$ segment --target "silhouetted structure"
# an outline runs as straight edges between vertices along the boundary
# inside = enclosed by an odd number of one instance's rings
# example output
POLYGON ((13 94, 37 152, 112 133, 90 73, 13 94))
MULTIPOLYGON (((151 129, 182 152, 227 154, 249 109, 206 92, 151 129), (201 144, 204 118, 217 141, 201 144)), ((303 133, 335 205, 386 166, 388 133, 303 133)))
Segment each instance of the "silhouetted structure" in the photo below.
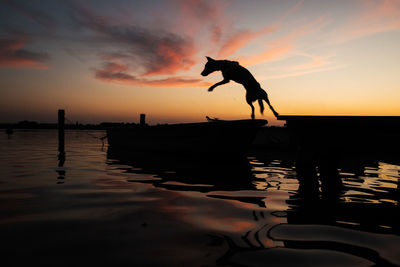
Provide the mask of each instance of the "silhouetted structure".
POLYGON ((5 131, 5 132, 10 140, 11 136, 14 132, 12 128, 7 128, 5 131))
POLYGON ((61 109, 59 110, 58 111, 58 137, 59 145, 58 149, 60 153, 64 153, 64 140, 65 130, 64 132, 65 124, 65 111, 61 109))
POLYGON ((108 143, 114 148, 126 150, 157 152, 185 154, 190 156, 197 155, 209 157, 224 155, 235 156, 244 154, 248 148, 261 126, 267 124, 267 120, 245 120, 227 121, 220 120, 207 122, 178 124, 147 126, 112 127, 107 130, 108 143))
POLYGON ((400 147, 400 117, 396 116, 279 116, 278 120, 285 120, 292 140, 292 144, 296 147, 297 152, 296 167, 300 183, 303 188, 307 190, 314 190, 318 185, 316 170, 317 166, 322 184, 322 190, 326 192, 334 192, 341 189, 341 181, 338 174, 338 164, 339 160, 350 155, 354 156, 358 154, 364 157, 370 157, 377 160, 391 157, 393 155, 397 154, 400 147))
MULTIPOLYGON (((65 111, 61 109, 59 110, 58 111, 58 140, 59 144, 58 149, 59 154, 58 155, 58 167, 63 167, 64 165, 66 153, 65 152, 65 111)), ((65 170, 63 169, 59 169, 55 171, 57 171, 58 175, 57 179, 60 180, 57 182, 63 184, 63 180, 65 176, 65 170)))
POLYGON ((275 110, 270 103, 267 93, 263 90, 252 74, 245 68, 241 66, 238 62, 234 61, 224 60, 215 60, 209 57, 206 57, 208 61, 206 64, 204 69, 201 73, 202 76, 206 76, 215 71, 221 71, 223 76, 223 80, 211 86, 207 91, 213 91, 217 86, 228 83, 231 80, 243 85, 246 90, 246 100, 252 109, 251 118, 255 119, 253 102, 258 101, 262 115, 264 110, 263 99, 268 104, 271 110, 276 117, 280 115, 275 110))
POLYGON ((140 114, 140 125, 142 126, 146 125, 145 119, 146 115, 144 114, 140 114))

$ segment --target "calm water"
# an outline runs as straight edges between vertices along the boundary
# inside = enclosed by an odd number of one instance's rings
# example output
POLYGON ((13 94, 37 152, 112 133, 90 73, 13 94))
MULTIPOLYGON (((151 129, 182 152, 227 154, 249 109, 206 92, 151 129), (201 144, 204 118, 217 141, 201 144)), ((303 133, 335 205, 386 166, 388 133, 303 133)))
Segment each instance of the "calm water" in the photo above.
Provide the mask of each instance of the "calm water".
POLYGON ((211 266, 215 265, 254 266, 304 265, 327 266, 366 266, 386 264, 400 265, 399 174, 400 164, 395 161, 388 162, 357 159, 343 164, 339 172, 345 187, 339 194, 329 196, 301 193, 292 159, 288 157, 253 153, 245 160, 228 164, 216 162, 210 165, 195 162, 174 160, 173 156, 159 160, 153 156, 125 156, 114 152, 93 136, 102 137, 106 133, 101 131, 66 131, 66 158, 64 164, 57 159, 57 132, 52 130, 19 131, 7 138, 6 134, 0 135, 0 238, 2 242, 1 258, 2 264, 35 263, 58 265, 95 264, 118 264, 176 266, 211 266))

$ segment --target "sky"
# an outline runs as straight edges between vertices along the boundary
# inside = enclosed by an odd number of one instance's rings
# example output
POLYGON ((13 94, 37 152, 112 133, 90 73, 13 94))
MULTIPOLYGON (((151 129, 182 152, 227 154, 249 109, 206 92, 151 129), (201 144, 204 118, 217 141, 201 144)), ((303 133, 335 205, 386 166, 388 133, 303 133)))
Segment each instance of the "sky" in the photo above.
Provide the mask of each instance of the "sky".
MULTIPOLYGON (((57 109, 65 109, 68 121, 84 123, 115 122, 138 122, 140 113, 145 113, 148 123, 166 123, 204 121, 206 116, 222 119, 250 119, 251 110, 245 100, 245 91, 242 86, 233 82, 218 87, 212 92, 207 91, 208 87, 223 79, 219 71, 204 77, 200 75, 208 56, 217 59, 235 60, 250 71, 268 94, 272 104, 281 115, 377 115, 400 116, 400 0, 220 0, 216 1, 200 0, 72 1, 56 0, 20 1, 0 0, 0 122, 14 122, 25 120, 44 122, 57 122, 57 109)), ((265 118, 273 125, 280 125, 267 108, 262 116, 256 103, 256 118, 265 118)))

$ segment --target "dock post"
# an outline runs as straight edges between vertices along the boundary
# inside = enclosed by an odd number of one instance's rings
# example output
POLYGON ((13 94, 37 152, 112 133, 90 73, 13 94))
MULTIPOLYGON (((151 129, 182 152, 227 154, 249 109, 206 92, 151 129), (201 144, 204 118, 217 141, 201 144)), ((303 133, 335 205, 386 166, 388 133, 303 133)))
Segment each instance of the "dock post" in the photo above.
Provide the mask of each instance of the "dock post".
POLYGON ((58 112, 58 138, 59 144, 58 149, 60 153, 61 154, 65 153, 64 150, 64 142, 65 130, 64 132, 65 126, 65 112, 63 109, 59 109, 58 112))
POLYGON ((145 116, 147 115, 143 114, 140 114, 140 125, 142 126, 146 125, 145 120, 145 116))

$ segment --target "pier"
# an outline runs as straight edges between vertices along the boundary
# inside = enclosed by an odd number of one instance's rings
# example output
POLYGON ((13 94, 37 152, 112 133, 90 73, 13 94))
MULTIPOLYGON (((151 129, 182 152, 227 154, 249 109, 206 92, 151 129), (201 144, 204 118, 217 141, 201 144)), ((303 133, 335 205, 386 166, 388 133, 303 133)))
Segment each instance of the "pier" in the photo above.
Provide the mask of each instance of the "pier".
POLYGON ((400 116, 310 116, 286 115, 284 116, 279 116, 277 120, 286 121, 286 126, 292 139, 299 149, 315 149, 320 151, 327 150, 342 150, 345 152, 387 153, 396 152, 400 144, 400 116))
POLYGON ((296 153, 296 169, 299 175, 299 181, 307 188, 312 188, 317 186, 317 168, 322 184, 322 190, 334 190, 340 188, 341 184, 338 173, 338 164, 340 160, 350 157, 365 157, 376 160, 390 159, 397 156, 400 148, 400 116, 311 116, 286 115, 277 117, 278 119, 286 122, 286 127, 289 135, 292 148, 296 153))

